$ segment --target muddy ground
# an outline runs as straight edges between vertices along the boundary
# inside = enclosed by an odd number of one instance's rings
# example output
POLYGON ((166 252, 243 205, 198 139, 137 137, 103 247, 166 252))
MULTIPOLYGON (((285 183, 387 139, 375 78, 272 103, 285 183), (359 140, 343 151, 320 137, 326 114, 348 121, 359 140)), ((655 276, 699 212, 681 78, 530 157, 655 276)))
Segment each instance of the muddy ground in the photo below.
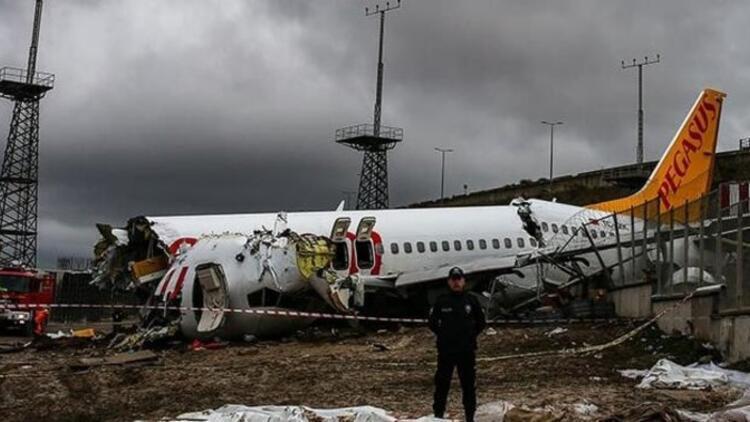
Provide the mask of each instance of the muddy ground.
MULTIPOLYGON (((304 335, 276 341, 262 341, 255 344, 236 343, 222 349, 193 351, 186 344, 158 351, 160 358, 157 363, 119 367, 97 367, 82 371, 70 369, 69 364, 82 357, 110 354, 104 347, 87 344, 62 346, 37 351, 30 349, 0 355, 0 414, 5 421, 40 420, 57 421, 158 419, 232 403, 250 405, 275 404, 299 404, 317 407, 338 407, 369 404, 391 410, 395 415, 416 417, 430 414, 435 353, 432 336, 426 328, 371 329, 363 335, 345 328, 322 327, 304 335)), ((646 402, 654 402, 677 408, 699 411, 715 409, 734 399, 738 393, 727 390, 705 392, 642 390, 635 388, 636 381, 623 378, 616 369, 647 369, 660 358, 667 357, 686 365, 714 352, 685 337, 669 337, 654 329, 649 329, 633 340, 595 355, 568 357, 553 356, 478 363, 478 396, 480 404, 500 400, 533 407, 589 402, 598 406, 597 418, 624 413, 646 402)), ((480 339, 479 357, 486 357, 603 343, 634 328, 629 323, 567 324, 568 332, 550 337, 545 335, 556 326, 514 327, 495 327, 495 334, 484 333, 480 339)), ((458 417, 462 414, 459 389, 455 381, 450 396, 448 414, 458 417)), ((568 413, 564 420, 576 420, 576 416, 568 413)))

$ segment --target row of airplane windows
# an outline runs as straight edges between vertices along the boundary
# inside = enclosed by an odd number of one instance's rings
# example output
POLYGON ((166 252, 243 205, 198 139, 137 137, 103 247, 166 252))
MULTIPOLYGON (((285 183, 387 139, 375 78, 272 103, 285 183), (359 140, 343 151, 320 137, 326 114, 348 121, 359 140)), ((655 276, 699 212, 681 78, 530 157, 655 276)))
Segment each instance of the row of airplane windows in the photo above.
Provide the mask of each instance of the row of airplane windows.
MULTIPOLYGON (((552 232, 556 234, 561 231, 565 235, 571 234, 575 235, 579 235, 579 231, 575 228, 564 225, 559 226, 553 222, 550 226, 547 222, 541 222, 542 231, 547 232, 551 229, 552 232)), ((591 237, 595 239, 599 237, 605 238, 607 235, 614 236, 613 232, 608 233, 602 230, 597 231, 595 228, 588 228, 591 237)))
MULTIPOLYGON (((416 244, 416 250, 420 253, 426 252, 427 248, 425 242, 419 241, 416 244)), ((408 254, 413 252, 412 242, 403 242, 403 251, 408 254)), ((463 243, 459 240, 453 240, 453 250, 460 251, 463 249, 463 243)), ((451 250, 451 242, 447 241, 441 241, 441 247, 443 251, 447 252, 451 250)), ((427 243, 431 252, 438 252, 438 242, 431 241, 427 243)), ((392 254, 400 253, 399 244, 394 242, 390 244, 390 249, 392 254)), ((478 248, 484 250, 488 248, 488 242, 484 239, 478 239, 478 248)), ((475 250, 475 241, 466 239, 465 244, 467 250, 475 250)), ((501 249, 500 239, 491 239, 491 244, 493 249, 501 249)), ((524 248, 526 244, 526 240, 520 237, 516 239, 517 248, 524 248)), ((513 242, 509 237, 502 240, 505 247, 509 249, 513 247, 513 242)), ((537 246, 537 241, 532 238, 528 238, 529 244, 533 247, 537 246)))
MULTIPOLYGON (((576 230, 565 225, 559 226, 553 223, 551 227, 553 233, 558 233, 560 230, 565 236, 570 233, 577 234, 576 230)), ((606 237, 607 233, 603 231, 590 230, 591 238, 606 237)), ((416 249, 419 253, 423 253, 427 250, 425 242, 416 241, 416 249)), ((413 252, 412 242, 403 242, 403 249, 404 253, 409 254, 413 252)), ((394 242, 390 244, 390 250, 392 254, 400 254, 399 243, 394 242)), ((461 240, 453 240, 453 250, 460 251, 464 248, 461 240)), ((430 252, 438 252, 438 242, 431 240, 428 244, 430 252)), ((525 248, 526 244, 526 240, 519 236, 516 240, 517 247, 521 249, 525 248)), ((451 245, 449 241, 441 241, 441 247, 443 251, 447 252, 451 250, 451 245)), ((479 239, 478 242, 479 249, 484 250, 488 249, 488 242, 484 239, 479 239)), ((510 249, 514 246, 511 238, 504 238, 503 243, 506 249, 510 249)), ((501 249, 501 244, 500 239, 494 238, 491 243, 493 249, 501 249)), ((475 250, 475 244, 473 240, 466 240, 466 250, 475 250)), ((529 246, 534 247, 538 246, 535 238, 528 238, 529 246)), ((548 232, 551 226, 544 222, 542 224, 542 230, 548 232)))

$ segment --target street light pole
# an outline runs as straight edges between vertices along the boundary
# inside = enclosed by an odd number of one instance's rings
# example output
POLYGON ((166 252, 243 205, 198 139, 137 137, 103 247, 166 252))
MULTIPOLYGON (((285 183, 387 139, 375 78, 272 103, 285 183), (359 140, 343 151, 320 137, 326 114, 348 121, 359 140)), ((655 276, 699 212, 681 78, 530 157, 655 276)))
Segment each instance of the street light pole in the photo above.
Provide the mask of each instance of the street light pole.
POLYGON ((454 151, 453 149, 445 148, 441 148, 435 147, 434 149, 441 154, 441 195, 440 193, 441 202, 444 198, 444 183, 445 177, 444 179, 445 171, 445 157, 446 153, 449 153, 454 151))
POLYGON ((541 121, 541 123, 550 126, 550 159, 549 172, 549 176, 550 194, 551 192, 551 187, 553 180, 553 168, 554 146, 554 127, 558 125, 562 125, 563 123, 562 121, 552 122, 545 121, 541 121))

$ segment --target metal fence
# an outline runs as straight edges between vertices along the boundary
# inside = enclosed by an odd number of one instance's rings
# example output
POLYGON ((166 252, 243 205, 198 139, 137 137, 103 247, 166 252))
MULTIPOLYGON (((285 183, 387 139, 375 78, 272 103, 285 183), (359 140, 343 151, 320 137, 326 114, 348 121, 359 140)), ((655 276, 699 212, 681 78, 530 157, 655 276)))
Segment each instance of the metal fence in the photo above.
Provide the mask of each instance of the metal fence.
POLYGON ((659 199, 647 202, 626 211, 604 216, 601 211, 585 210, 570 219, 567 224, 578 229, 568 236, 557 235, 549 242, 558 247, 558 254, 584 250, 588 260, 591 274, 599 274, 615 289, 646 283, 652 283, 654 294, 658 296, 677 295, 703 287, 713 286, 721 290, 720 303, 721 310, 750 307, 750 296, 743 293, 750 290, 750 233, 745 233, 750 227, 750 196, 747 182, 724 183, 718 189, 690 202, 670 205, 666 200, 659 199))

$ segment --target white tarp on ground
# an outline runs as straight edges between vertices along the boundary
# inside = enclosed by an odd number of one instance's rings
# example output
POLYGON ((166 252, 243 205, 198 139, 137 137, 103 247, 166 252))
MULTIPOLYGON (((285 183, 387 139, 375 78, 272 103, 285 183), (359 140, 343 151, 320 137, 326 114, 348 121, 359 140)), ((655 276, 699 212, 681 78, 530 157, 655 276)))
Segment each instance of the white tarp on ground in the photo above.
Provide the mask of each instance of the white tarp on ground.
MULTIPOLYGON (((233 405, 229 404, 214 410, 186 413, 178 416, 175 420, 180 421, 223 422, 306 422, 334 422, 342 420, 353 422, 394 422, 401 420, 391 415, 385 410, 371 406, 363 406, 333 409, 316 409, 303 406, 253 406, 233 405)), ((440 421, 441 419, 426 417, 415 420, 421 422, 440 421)))
MULTIPOLYGON (((364 406, 330 409, 317 409, 304 406, 249 406, 228 404, 216 409, 181 414, 172 421, 213 422, 337 422, 343 420, 350 422, 394 422, 398 421, 407 422, 443 422, 448 420, 427 416, 416 419, 404 419, 396 418, 386 410, 371 406, 364 406)), ((475 417, 476 422, 503 422, 509 411, 516 409, 520 415, 537 420, 556 420, 567 413, 577 415, 580 419, 587 420, 592 419, 598 410, 597 406, 586 402, 564 405, 559 408, 548 406, 544 408, 530 409, 524 406, 517 408, 512 403, 505 401, 497 401, 484 404, 478 407, 475 417)))
POLYGON ((725 374, 727 377, 730 385, 742 389, 750 389, 750 374, 741 371, 726 369, 712 362, 711 363, 698 365, 694 364, 689 366, 701 369, 718 372, 725 374))
POLYGON ((692 364, 688 366, 682 366, 667 359, 660 359, 650 370, 619 370, 618 372, 625 377, 633 379, 644 377, 637 387, 646 389, 650 388, 665 389, 685 389, 700 390, 723 386, 728 386, 745 390, 750 389, 750 374, 739 371, 726 369, 713 363, 705 364, 692 364))
POLYGON ((729 385, 729 378, 727 374, 722 371, 692 367, 686 367, 675 363, 667 359, 660 359, 645 375, 637 387, 645 389, 653 388, 662 389, 681 389, 702 390, 722 386, 729 385))

